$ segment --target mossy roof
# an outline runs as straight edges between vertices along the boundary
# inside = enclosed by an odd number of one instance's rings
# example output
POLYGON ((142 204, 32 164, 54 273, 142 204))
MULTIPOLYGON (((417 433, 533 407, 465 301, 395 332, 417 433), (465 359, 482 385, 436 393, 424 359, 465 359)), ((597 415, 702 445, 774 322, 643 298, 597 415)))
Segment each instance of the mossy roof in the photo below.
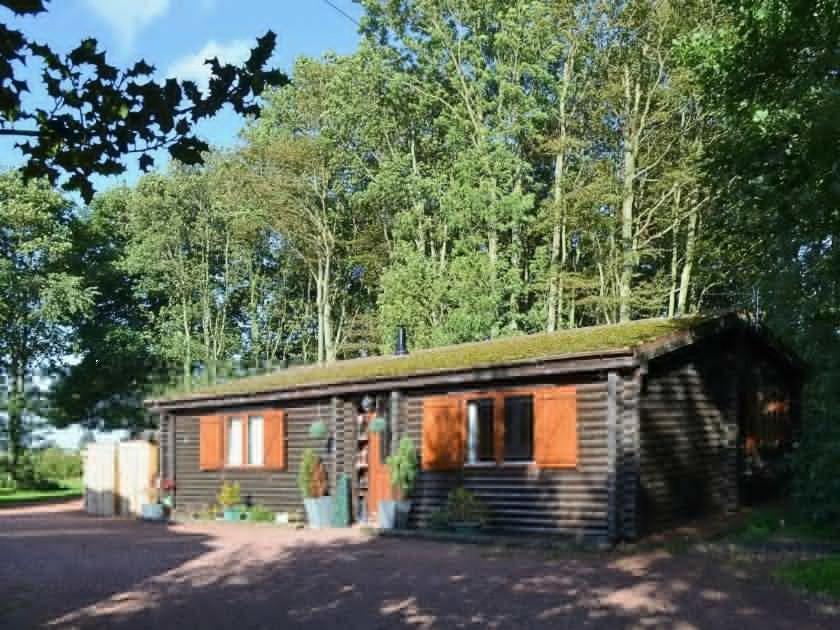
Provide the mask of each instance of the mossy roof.
POLYGON ((152 402, 164 404, 182 400, 208 399, 276 392, 304 387, 339 385, 345 383, 425 375, 443 372, 491 367, 541 360, 561 359, 566 356, 590 353, 623 351, 632 352, 634 348, 696 327, 710 319, 705 317, 687 317, 675 319, 651 319, 565 330, 557 332, 515 336, 414 351, 404 356, 382 356, 338 361, 331 364, 291 367, 264 374, 239 378, 226 382, 200 388, 187 393, 174 393, 152 402))

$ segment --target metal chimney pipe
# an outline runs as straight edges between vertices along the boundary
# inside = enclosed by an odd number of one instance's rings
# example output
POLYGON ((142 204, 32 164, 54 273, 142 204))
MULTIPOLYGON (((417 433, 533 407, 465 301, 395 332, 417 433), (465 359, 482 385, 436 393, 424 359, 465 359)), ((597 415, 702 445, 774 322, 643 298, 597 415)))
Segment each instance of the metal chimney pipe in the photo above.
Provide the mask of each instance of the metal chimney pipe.
POLYGON ((406 330, 405 326, 399 325, 396 330, 396 340, 395 355, 399 356, 408 355, 407 344, 407 339, 406 330))

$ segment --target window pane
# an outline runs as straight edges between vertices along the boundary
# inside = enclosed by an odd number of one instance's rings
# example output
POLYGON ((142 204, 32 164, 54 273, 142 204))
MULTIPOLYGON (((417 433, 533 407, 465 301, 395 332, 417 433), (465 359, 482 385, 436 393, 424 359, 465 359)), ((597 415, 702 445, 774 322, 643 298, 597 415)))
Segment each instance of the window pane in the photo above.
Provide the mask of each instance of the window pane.
POLYGON ((468 402, 468 438, 467 461, 471 463, 494 460, 493 417, 493 400, 483 399, 468 402))
POLYGON ((263 418, 258 416, 254 416, 248 418, 248 464, 253 465, 263 465, 263 455, 264 451, 263 444, 263 418))
POLYGON ((242 465, 243 444, 242 439, 242 433, 243 427, 241 418, 229 418, 228 422, 227 441, 228 445, 227 454, 227 464, 233 466, 242 465))
POLYGON ((505 398, 505 449, 504 456, 506 460, 515 461, 530 461, 533 457, 533 400, 531 396, 505 398))

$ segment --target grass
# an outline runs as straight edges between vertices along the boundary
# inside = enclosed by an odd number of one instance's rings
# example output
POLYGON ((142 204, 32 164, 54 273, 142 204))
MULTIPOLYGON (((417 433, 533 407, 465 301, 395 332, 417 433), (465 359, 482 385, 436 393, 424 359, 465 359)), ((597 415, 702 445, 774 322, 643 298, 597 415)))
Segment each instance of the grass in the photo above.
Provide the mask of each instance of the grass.
POLYGON ((161 401, 269 392, 299 387, 425 374, 451 370, 477 368, 508 364, 531 360, 544 360, 577 353, 622 350, 631 351, 636 346, 680 332, 696 328, 711 319, 703 317, 688 317, 676 319, 650 319, 610 325, 595 326, 550 333, 517 336, 415 351, 405 356, 383 356, 339 361, 333 364, 293 367, 262 375, 247 377, 201 388, 190 393, 172 392, 161 401))
POLYGON ((776 503, 771 505, 761 506, 752 510, 742 527, 734 531, 730 536, 734 541, 739 542, 757 544, 774 541, 793 540, 808 542, 835 542, 840 543, 840 528, 816 524, 799 515, 787 503, 776 503))
POLYGON ((13 506, 18 504, 25 503, 46 502, 63 499, 68 499, 81 497, 83 493, 81 479, 60 480, 61 488, 50 490, 35 490, 21 489, 9 494, 0 494, 0 508, 13 506))
POLYGON ((813 593, 818 593, 831 596, 840 599, 840 557, 836 556, 811 560, 804 560, 788 564, 776 570, 776 576, 785 582, 795 587, 803 589, 813 593))

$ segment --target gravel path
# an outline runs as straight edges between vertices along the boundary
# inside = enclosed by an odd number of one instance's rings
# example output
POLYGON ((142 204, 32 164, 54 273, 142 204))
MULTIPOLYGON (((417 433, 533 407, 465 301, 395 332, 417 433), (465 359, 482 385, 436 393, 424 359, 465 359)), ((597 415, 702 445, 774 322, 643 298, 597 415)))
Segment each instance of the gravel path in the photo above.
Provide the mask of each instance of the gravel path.
POLYGON ((551 553, 534 550, 502 550, 409 540, 372 539, 355 530, 316 532, 216 524, 165 525, 88 517, 75 504, 0 511, 0 628, 233 628, 240 630, 263 628, 534 628, 705 628, 724 629, 840 628, 840 615, 830 604, 807 600, 753 571, 732 566, 713 555, 656 551, 633 553, 551 553))

